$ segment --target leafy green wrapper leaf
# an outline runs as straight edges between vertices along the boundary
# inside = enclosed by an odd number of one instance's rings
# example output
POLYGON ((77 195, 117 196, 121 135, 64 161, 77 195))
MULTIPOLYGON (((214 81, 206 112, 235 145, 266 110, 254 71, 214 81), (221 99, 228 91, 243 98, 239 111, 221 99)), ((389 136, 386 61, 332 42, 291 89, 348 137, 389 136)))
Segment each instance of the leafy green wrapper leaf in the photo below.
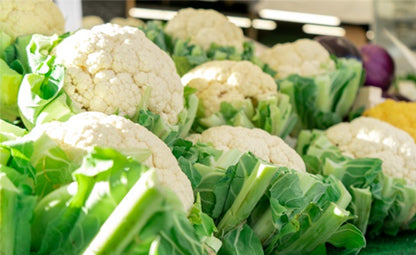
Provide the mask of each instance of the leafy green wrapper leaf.
POLYGON ((271 96, 259 101, 257 105, 253 105, 252 101, 248 99, 242 101, 222 102, 221 104, 220 111, 210 116, 205 117, 203 113, 203 109, 200 109, 200 112, 196 119, 193 128, 196 132, 200 132, 208 128, 222 125, 241 126, 249 128, 254 128, 254 127, 262 129, 273 135, 276 135, 285 138, 293 129, 297 121, 296 113, 294 113, 288 96, 283 94, 276 94, 278 95, 271 96))
POLYGON ((252 231, 248 225, 244 224, 237 227, 230 231, 225 235, 222 238, 223 245, 222 246, 218 253, 219 255, 236 254, 260 254, 258 255, 264 254, 263 249, 261 243, 258 239, 254 232, 252 231))
POLYGON ((0 233, 0 245, 2 249, 2 253, 11 255, 16 254, 30 254, 30 242, 31 236, 30 232, 31 226, 31 220, 33 215, 33 211, 36 203, 36 197, 32 195, 33 182, 31 182, 30 178, 12 168, 6 166, 0 165, 0 220, 1 224, 0 233))
POLYGON ((291 102, 299 118, 300 123, 299 126, 303 129, 325 129, 333 125, 342 121, 348 114, 354 101, 359 88, 362 84, 363 69, 361 62, 354 59, 341 59, 335 59, 336 63, 336 70, 332 72, 314 77, 304 77, 297 75, 290 75, 289 77, 277 81, 280 91, 290 96, 291 102))

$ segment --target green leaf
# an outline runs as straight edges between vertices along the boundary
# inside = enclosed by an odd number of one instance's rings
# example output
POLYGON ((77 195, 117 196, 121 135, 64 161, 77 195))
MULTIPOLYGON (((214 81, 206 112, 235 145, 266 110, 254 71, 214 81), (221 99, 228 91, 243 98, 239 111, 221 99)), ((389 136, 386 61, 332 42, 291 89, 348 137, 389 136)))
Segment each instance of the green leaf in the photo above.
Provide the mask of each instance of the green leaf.
POLYGON ((314 77, 303 77, 299 75, 291 75, 286 78, 277 81, 279 91, 290 96, 292 105, 294 105, 295 111, 299 118, 301 128, 306 129, 326 129, 331 126, 342 121, 348 114, 358 92, 359 88, 362 84, 363 68, 361 62, 354 59, 346 59, 340 58, 336 60, 336 70, 325 74, 318 75, 314 77))
POLYGON ((254 157, 251 153, 247 154, 244 154, 235 168, 235 173, 230 185, 224 209, 225 213, 218 225, 218 229, 221 236, 248 218, 255 206, 264 194, 277 171, 277 167, 254 157))
MULTIPOLYGON (((201 108, 196 118, 196 122, 193 127, 194 131, 201 131, 211 127, 224 125, 241 126, 248 128, 260 128, 270 133, 270 134, 279 136, 283 138, 287 136, 293 129, 297 121, 297 118, 293 110, 288 96, 283 94, 276 94, 263 99, 258 102, 254 105, 251 99, 240 100, 236 101, 224 102, 220 103, 220 111, 208 116, 204 116, 201 108)), ((202 108, 202 103, 199 107, 202 108)))
POLYGON ((71 173, 79 166, 71 161, 63 150, 59 146, 58 144, 45 135, 42 135, 34 141, 26 139, 22 139, 8 142, 4 144, 11 154, 9 166, 12 167, 23 174, 26 174, 34 180, 34 192, 37 196, 42 197, 61 186, 70 183, 72 180, 71 173))
POLYGON ((52 58, 48 62, 44 62, 43 65, 42 73, 36 74, 28 74, 24 76, 18 96, 18 104, 21 116, 26 128, 30 130, 36 125, 45 121, 53 121, 51 120, 65 121, 75 114, 80 111, 72 106, 71 101, 67 96, 63 94, 64 70, 63 66, 55 65, 52 58))
POLYGON ((14 140, 25 135, 27 132, 26 130, 22 128, 0 119, 0 143, 2 143, 8 141, 14 140))
POLYGON ((368 223, 370 216, 371 208, 373 200, 373 197, 371 193, 370 188, 356 188, 351 185, 350 192, 352 196, 352 201, 348 209, 357 217, 352 221, 364 235, 366 232, 368 223))
POLYGON ((237 226, 237 227, 230 231, 222 237, 223 244, 217 255, 237 254, 235 255, 244 254, 257 254, 259 255, 264 254, 263 251, 262 246, 259 240, 247 224, 237 226))
POLYGON ((77 254, 84 249, 89 242, 93 239, 102 225, 127 193, 140 177, 148 168, 131 158, 127 158, 122 154, 111 149, 101 148, 96 148, 84 158, 83 163, 78 170, 73 173, 78 183, 74 183, 67 187, 63 187, 50 193, 40 201, 36 208, 33 223, 33 229, 35 238, 32 242, 33 247, 40 253, 61 254, 77 254))
POLYGON ((366 247, 366 240, 362 232, 358 228, 351 224, 344 224, 329 238, 328 243, 336 247, 341 247, 346 249, 338 254, 357 254, 361 248, 366 247))
POLYGON ((10 46, 12 43, 12 38, 7 34, 1 31, 0 34, 0 59, 6 60, 5 59, 5 52, 6 48, 10 46))
POLYGON ((0 245, 2 254, 30 254, 30 246, 31 234, 30 236, 31 221, 36 201, 36 197, 31 195, 32 184, 27 176, 24 175, 11 168, 4 166, 0 166, 0 239, 0 245))
POLYGON ((9 67, 6 62, 0 59, 0 117, 7 120, 12 121, 19 115, 17 104, 17 98, 20 85, 22 80, 22 76, 20 74, 9 67))

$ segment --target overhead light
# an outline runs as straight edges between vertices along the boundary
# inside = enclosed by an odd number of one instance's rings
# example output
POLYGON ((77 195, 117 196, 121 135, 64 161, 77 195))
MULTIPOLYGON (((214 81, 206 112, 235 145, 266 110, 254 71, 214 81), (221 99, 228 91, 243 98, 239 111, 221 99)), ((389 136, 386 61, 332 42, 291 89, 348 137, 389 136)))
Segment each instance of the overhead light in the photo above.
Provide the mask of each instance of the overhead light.
POLYGON ((268 9, 263 9, 258 12, 261 18, 285 21, 301 23, 308 23, 334 26, 338 26, 341 22, 339 18, 335 16, 323 15, 314 14, 297 12, 268 9))
POLYGON ((247 28, 251 27, 251 20, 248 18, 243 17, 227 16, 230 22, 234 23, 235 25, 243 28, 247 28))
POLYGON ((129 11, 129 15, 136 18, 148 19, 161 20, 169 20, 175 16, 177 12, 176 11, 164 10, 157 9, 139 8, 131 8, 129 11))
POLYGON ((324 26, 318 25, 306 24, 302 26, 303 31, 308 34, 324 35, 337 36, 341 37, 345 35, 345 29, 341 27, 324 26))
POLYGON ((253 29, 254 28, 260 30, 272 30, 276 29, 277 25, 276 22, 270 20, 258 19, 254 19, 252 22, 253 29))

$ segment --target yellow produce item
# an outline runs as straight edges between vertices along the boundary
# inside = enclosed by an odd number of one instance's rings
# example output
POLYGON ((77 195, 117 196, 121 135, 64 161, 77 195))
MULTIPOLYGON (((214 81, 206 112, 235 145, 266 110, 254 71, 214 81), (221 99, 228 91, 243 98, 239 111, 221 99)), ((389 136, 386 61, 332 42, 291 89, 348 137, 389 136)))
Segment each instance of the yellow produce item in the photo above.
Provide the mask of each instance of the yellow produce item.
POLYGON ((413 138, 416 142, 416 103, 414 102, 395 101, 388 98, 387 100, 364 112, 364 116, 372 117, 386 122, 403 130, 409 133, 413 138))

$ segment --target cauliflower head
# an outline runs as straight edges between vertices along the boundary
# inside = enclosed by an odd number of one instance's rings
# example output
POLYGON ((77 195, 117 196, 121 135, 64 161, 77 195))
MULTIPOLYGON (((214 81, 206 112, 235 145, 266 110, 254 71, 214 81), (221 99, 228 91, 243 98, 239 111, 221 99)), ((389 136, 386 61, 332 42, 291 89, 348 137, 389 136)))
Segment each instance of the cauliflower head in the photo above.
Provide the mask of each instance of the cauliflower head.
POLYGON ((150 111, 159 115, 170 124, 176 124, 177 116, 183 109, 183 87, 172 59, 163 51, 146 37, 144 33, 137 28, 127 26, 123 27, 109 23, 96 26, 89 30, 83 29, 76 32, 62 41, 54 50, 58 62, 66 66, 64 89, 76 106, 85 111, 97 111, 112 114, 116 113, 132 117, 137 113, 139 106, 145 103, 150 111), (150 97, 146 94, 150 91, 150 97))
POLYGON ((144 127, 129 120, 123 117, 115 115, 109 115, 99 112, 86 112, 75 115, 65 122, 61 122, 55 121, 36 126, 24 139, 35 140, 45 134, 58 144, 66 153, 71 160, 80 163, 84 155, 95 146, 110 147, 128 155, 133 151, 139 149, 148 149, 151 153, 144 163, 150 167, 154 167, 162 184, 171 189, 176 193, 182 202, 185 209, 189 211, 194 201, 193 193, 190 181, 180 168, 175 158, 165 143, 144 127))
POLYGON ((197 89, 196 96, 200 98, 204 107, 206 117, 219 111, 221 102, 227 102, 247 99, 251 99, 257 101, 270 95, 277 94, 277 89, 276 84, 271 76, 263 72, 259 67, 248 61, 234 61, 225 60, 221 61, 213 61, 207 62, 193 69, 182 77, 182 82, 188 86, 197 89))
POLYGON ((385 122, 369 117, 360 117, 349 123, 341 123, 331 127, 326 132, 327 136, 332 143, 338 147, 343 154, 355 158, 362 158, 366 157, 375 158, 380 158, 383 162, 382 168, 384 173, 388 176, 402 178, 408 181, 409 184, 416 184, 416 144, 410 135, 404 131, 385 122))
POLYGON ((241 52, 243 49, 244 35, 241 29, 232 23, 222 14, 214 10, 213 10, 187 8, 179 10, 177 14, 170 20, 168 22, 165 28, 165 32, 174 38, 185 40, 190 39, 190 42, 199 46, 206 50, 209 49, 212 43, 223 46, 232 46, 241 52))
POLYGON ((52 1, 46 0, 0 0, 0 30, 11 36, 13 40, 18 36, 37 33, 38 34, 48 35, 57 34, 61 34, 65 32, 65 21, 62 13, 58 7, 52 1))
POLYGON ((136 18, 130 17, 125 18, 121 17, 115 17, 110 20, 110 23, 115 24, 117 24, 121 26, 129 26, 136 27, 143 26, 145 23, 141 20, 136 18))
POLYGON ((260 56, 261 60, 277 72, 274 78, 285 78, 292 74, 297 74, 303 76, 312 76, 329 72, 335 70, 335 64, 328 52, 319 42, 308 39, 300 39, 292 43, 277 44, 270 48, 264 50, 260 56))
POLYGON ((301 171, 306 171, 305 165, 299 154, 283 141, 280 137, 271 135, 263 130, 255 128, 251 129, 243 127, 224 126, 211 127, 200 134, 194 134, 188 137, 187 139, 193 142, 200 142, 210 144, 216 149, 223 150, 237 149, 243 152, 251 152, 256 156, 266 161, 281 167, 286 167, 301 171))
POLYGON ((82 28, 86 29, 90 29, 95 26, 98 25, 104 24, 104 20, 100 17, 95 15, 87 15, 89 16, 84 16, 82 19, 82 28))

